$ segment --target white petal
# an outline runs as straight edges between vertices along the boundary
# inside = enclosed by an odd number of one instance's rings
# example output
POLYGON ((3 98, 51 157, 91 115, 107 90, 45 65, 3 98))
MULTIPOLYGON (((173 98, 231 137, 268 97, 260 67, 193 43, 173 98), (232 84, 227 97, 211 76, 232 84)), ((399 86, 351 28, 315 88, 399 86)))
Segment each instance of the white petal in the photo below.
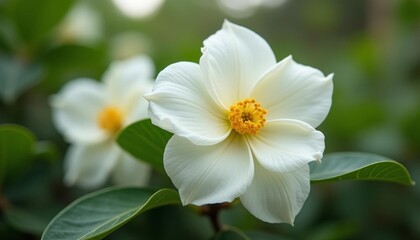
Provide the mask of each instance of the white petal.
POLYGON ((209 89, 211 89, 212 96, 216 99, 220 99, 221 103, 227 108, 239 101, 249 97, 251 91, 262 75, 276 63, 275 57, 270 47, 264 39, 249 29, 225 21, 221 29, 204 41, 203 54, 200 60, 200 64, 209 89))
MULTIPOLYGON (((116 105, 122 108, 126 113, 130 114, 133 109, 145 93, 150 92, 153 84, 154 66, 152 60, 147 55, 140 55, 125 60, 117 61, 112 63, 104 75, 103 79, 106 87, 110 105, 116 105)), ((142 118, 146 116, 146 111, 143 111, 142 118)))
POLYGON ((113 180, 115 184, 125 186, 145 186, 150 178, 151 171, 148 165, 142 162, 137 160, 125 153, 122 153, 122 157, 113 170, 113 180))
POLYGON ((120 106, 126 114, 125 116, 124 123, 125 126, 134 122, 137 121, 148 118, 148 103, 144 96, 146 94, 151 92, 155 81, 149 80, 147 81, 138 81, 131 85, 131 89, 127 90, 127 92, 123 100, 123 102, 120 106))
POLYGON ((303 121, 314 127, 319 126, 325 118, 330 110, 333 86, 332 80, 333 74, 326 77, 317 69, 299 64, 293 61, 291 55, 280 62, 268 72, 267 72, 256 86, 252 94, 255 99, 260 102, 262 106, 268 110, 267 120, 276 119, 295 119, 303 121))
POLYGON ((54 95, 51 99, 53 121, 58 129, 65 137, 69 142, 88 143, 92 143, 102 141, 107 137, 107 133, 100 128, 97 121, 98 115, 106 103, 105 94, 105 90, 102 84, 90 79, 78 79, 72 81, 65 85, 61 91, 56 95, 54 95))
POLYGON ((65 162, 65 174, 64 181, 67 186, 77 185, 84 188, 95 188, 103 185, 106 181, 111 171, 121 156, 121 151, 115 143, 111 140, 107 140, 97 144, 87 145, 74 145, 70 147, 66 155, 65 162))
POLYGON ((221 141, 227 137, 230 130, 230 126, 227 119, 227 111, 217 106, 209 95, 204 85, 199 66, 197 64, 188 62, 180 62, 171 65, 164 69, 158 76, 155 85, 151 94, 144 95, 149 101, 150 116, 154 124, 179 136, 187 138, 192 142, 199 145, 203 145, 214 144, 221 141))
POLYGON ((258 135, 247 137, 253 153, 256 157, 262 166, 272 171, 281 172, 289 172, 298 169, 312 161, 319 161, 322 157, 325 146, 324 135, 310 126, 309 124, 296 120, 276 120, 267 122, 258 135))
POLYGON ((191 203, 197 205, 201 205, 214 203, 229 202, 243 193, 252 180, 254 170, 251 153, 244 139, 237 134, 232 134, 224 141, 215 145, 207 146, 198 146, 193 144, 186 139, 175 136, 171 138, 166 147, 164 157, 164 166, 166 171, 174 184, 179 190, 181 200, 184 205, 191 203))
POLYGON ((124 121, 124 126, 137 121, 148 118, 148 103, 144 96, 146 94, 151 92, 154 84, 152 81, 144 82, 138 82, 132 85, 132 89, 127 95, 123 108, 126 114, 126 117, 124 121))
POLYGON ((266 222, 273 223, 288 223, 292 225, 296 216, 301 209, 310 192, 310 178, 308 164, 292 172, 284 173, 280 173, 270 172, 257 163, 255 165, 255 175, 252 183, 244 194, 240 198, 241 202, 248 211, 256 217, 266 222))

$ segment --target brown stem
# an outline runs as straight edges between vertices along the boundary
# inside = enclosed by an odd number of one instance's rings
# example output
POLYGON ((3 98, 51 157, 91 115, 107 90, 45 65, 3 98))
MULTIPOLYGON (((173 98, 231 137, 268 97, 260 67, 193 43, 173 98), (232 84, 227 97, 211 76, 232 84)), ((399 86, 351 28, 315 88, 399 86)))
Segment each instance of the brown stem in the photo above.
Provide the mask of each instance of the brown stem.
POLYGON ((0 213, 4 211, 8 208, 10 207, 10 203, 9 202, 4 196, 0 195, 0 213))
POLYGON ((228 203, 221 203, 219 204, 210 204, 200 207, 200 213, 209 217, 210 221, 215 232, 215 233, 219 232, 222 228, 222 225, 219 219, 219 211, 230 206, 230 204, 228 203))

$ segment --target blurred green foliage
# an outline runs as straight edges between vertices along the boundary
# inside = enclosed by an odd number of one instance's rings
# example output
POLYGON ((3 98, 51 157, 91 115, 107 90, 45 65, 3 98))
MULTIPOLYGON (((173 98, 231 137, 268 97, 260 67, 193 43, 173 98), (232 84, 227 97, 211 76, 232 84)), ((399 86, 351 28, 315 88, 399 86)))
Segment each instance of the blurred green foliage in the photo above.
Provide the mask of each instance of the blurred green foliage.
MULTIPOLYGON (((331 0, 312 1, 306 0, 288 1, 276 8, 260 9, 249 18, 235 18, 222 11, 215 1, 179 0, 166 2, 156 14, 146 19, 132 19, 125 16, 108 0, 31 0, 0 0, 0 123, 13 123, 26 127, 35 135, 34 139, 53 143, 36 147, 50 149, 34 158, 27 170, 0 187, 0 239, 38 239, 42 226, 32 224, 38 229, 23 229, 31 223, 19 224, 20 219, 50 219, 63 207, 86 192, 76 188, 65 188, 62 183, 62 161, 67 145, 52 126, 48 97, 55 93, 67 82, 78 77, 99 78, 111 61, 131 54, 146 53, 154 59, 158 72, 171 63, 179 61, 198 61, 203 40, 220 28, 224 18, 245 26, 262 35, 273 48, 278 60, 292 54, 298 62, 321 69, 326 74, 334 72, 334 87, 333 106, 327 119, 320 128, 326 136, 326 152, 345 151, 361 151, 378 153, 402 162, 409 170, 415 181, 420 182, 420 4, 417 0, 386 1, 376 0, 335 1, 331 0), (102 31, 99 38, 90 42, 78 41, 76 36, 62 34, 63 22, 70 9, 81 3, 87 5, 98 14, 102 23, 102 31), (123 36, 131 36, 135 40, 124 40, 123 36), (60 161, 44 161, 56 158, 60 161)), ((222 222, 247 231, 262 231, 288 239, 420 239, 420 186, 409 188, 398 185, 371 182, 361 183, 346 182, 314 185, 311 194, 293 226, 266 224, 254 218, 238 204, 222 213, 222 222)), ((166 207, 151 211, 110 235, 108 239, 209 239, 212 235, 210 222, 190 208, 166 207)), ((170 182, 155 173, 151 186, 171 186, 170 182)))
POLYGON ((13 178, 18 177, 22 174, 22 171, 26 170, 31 163, 32 158, 34 154, 35 148, 35 139, 32 133, 26 129, 18 125, 6 124, 4 125, 0 125, 0 150, 1 148, 0 157, 0 185, 4 185, 13 178))

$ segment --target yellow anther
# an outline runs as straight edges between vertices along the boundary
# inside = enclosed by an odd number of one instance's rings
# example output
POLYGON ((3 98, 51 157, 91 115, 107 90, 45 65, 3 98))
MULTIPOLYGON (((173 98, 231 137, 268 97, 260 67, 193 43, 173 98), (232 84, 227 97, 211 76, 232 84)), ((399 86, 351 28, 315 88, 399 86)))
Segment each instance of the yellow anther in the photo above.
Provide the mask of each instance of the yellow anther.
POLYGON ((228 118, 230 122, 233 129, 240 134, 249 134, 253 135, 258 134, 260 129, 264 126, 266 120, 265 115, 267 114, 267 110, 261 107, 260 103, 257 103, 255 99, 246 99, 231 106, 228 114, 228 118))
POLYGON ((100 127, 106 131, 112 134, 113 134, 117 132, 122 128, 123 122, 123 115, 120 109, 115 107, 109 106, 103 109, 99 114, 97 120, 100 127))

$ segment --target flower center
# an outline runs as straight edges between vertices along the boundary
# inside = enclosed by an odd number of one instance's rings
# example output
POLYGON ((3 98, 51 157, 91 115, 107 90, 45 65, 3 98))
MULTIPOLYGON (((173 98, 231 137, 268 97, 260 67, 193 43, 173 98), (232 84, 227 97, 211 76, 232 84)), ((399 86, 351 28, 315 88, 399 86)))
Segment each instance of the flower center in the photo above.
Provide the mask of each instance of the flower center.
POLYGON ((116 107, 108 106, 103 109, 99 114, 97 120, 100 127, 106 131, 112 134, 116 133, 117 132, 121 129, 123 122, 123 115, 121 111, 121 110, 116 107))
POLYGON ((259 131, 264 125, 266 121, 265 116, 267 114, 267 110, 261 107, 261 105, 254 100, 256 99, 246 99, 231 106, 228 115, 228 119, 230 120, 231 126, 234 129, 240 134, 249 134, 254 135, 259 133, 259 131))

